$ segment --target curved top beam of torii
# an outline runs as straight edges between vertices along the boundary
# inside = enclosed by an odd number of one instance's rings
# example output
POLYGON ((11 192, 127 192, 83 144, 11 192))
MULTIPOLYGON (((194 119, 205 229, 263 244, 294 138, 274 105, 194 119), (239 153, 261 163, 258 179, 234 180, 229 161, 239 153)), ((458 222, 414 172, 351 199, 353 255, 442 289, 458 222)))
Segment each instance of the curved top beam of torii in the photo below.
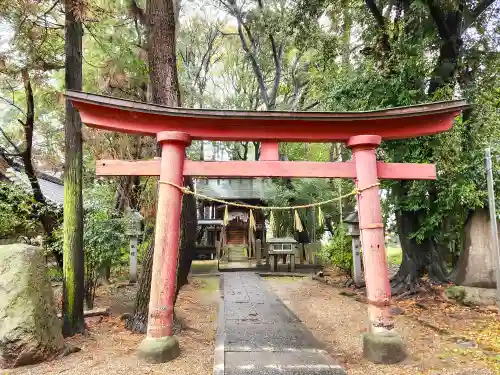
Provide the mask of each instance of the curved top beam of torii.
POLYGON ((436 134, 450 129, 454 119, 467 105, 464 100, 447 101, 381 110, 364 112, 302 112, 218 110, 175 108, 74 91, 67 91, 66 95, 79 111, 83 122, 89 126, 106 130, 147 135, 155 135, 162 131, 179 131, 189 134, 192 139, 205 140, 248 141, 330 142, 339 141, 346 142, 350 137, 363 134, 380 135, 384 140, 399 139, 436 134))

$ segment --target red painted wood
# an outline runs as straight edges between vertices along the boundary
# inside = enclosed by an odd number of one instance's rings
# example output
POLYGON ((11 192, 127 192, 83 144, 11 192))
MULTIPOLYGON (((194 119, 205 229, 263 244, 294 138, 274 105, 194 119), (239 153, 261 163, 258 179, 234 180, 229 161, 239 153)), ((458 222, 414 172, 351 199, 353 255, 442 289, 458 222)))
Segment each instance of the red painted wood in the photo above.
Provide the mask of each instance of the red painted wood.
MULTIPOLYGON (((158 193, 158 206, 156 220, 154 252, 152 271, 153 279, 151 285, 147 337, 163 337, 172 335, 174 300, 176 285, 176 279, 178 259, 178 245, 180 230, 180 221, 182 194, 180 190, 167 184, 159 184, 158 193)), ((161 160, 154 160, 160 163, 160 179, 182 185, 185 148, 190 139, 187 135, 161 133, 159 137, 162 145, 162 155, 161 160)))
MULTIPOLYGON (((361 231, 361 239, 363 246, 364 269, 368 300, 374 303, 368 304, 369 328, 371 333, 388 333, 394 331, 394 323, 390 309, 391 291, 388 274, 382 213, 379 194, 380 189, 377 185, 363 191, 357 196, 359 217, 359 223, 361 231)), ((376 163, 376 146, 382 141, 373 137, 356 137, 347 143, 353 145, 352 149, 356 167, 357 181, 357 187, 361 189, 371 186, 378 182, 376 163)))
MULTIPOLYGON (((337 163, 327 162, 287 161, 238 161, 216 162, 200 162, 185 160, 184 165, 184 176, 213 177, 274 177, 297 178, 310 178, 314 177, 325 178, 356 178, 356 170, 353 162, 337 163)), ((98 160, 96 164, 96 174, 103 176, 116 176, 120 175, 137 176, 158 176, 160 172, 160 160, 134 161, 110 160, 98 160)), ((431 180, 436 179, 436 169, 434 164, 389 163, 377 162, 377 173, 379 179, 416 179, 431 180)))
POLYGON ((376 162, 378 179, 413 180, 411 179, 422 180, 435 180, 437 177, 436 166, 433 164, 400 163, 392 163, 376 162))
POLYGON ((161 161, 158 159, 154 159, 150 160, 129 161, 119 160, 96 160, 96 175, 101 176, 160 176, 160 169, 161 161))
POLYGON ((433 103, 419 106, 395 108, 381 111, 341 113, 315 112, 253 112, 198 110, 171 108, 82 93, 68 92, 68 96, 79 111, 83 122, 92 127, 115 131, 148 135, 154 135, 162 131, 179 131, 189 134, 193 139, 233 141, 284 141, 321 142, 346 141, 351 137, 363 134, 379 135, 384 139, 399 139, 434 134, 448 130, 452 125, 454 119, 466 105, 464 101, 433 103))
POLYGON ((278 142, 274 141, 263 141, 261 144, 260 157, 259 161, 260 160, 265 161, 278 161, 279 159, 279 146, 278 142))
POLYGON ((381 136, 375 135, 358 135, 352 137, 347 141, 346 145, 351 148, 355 146, 372 147, 370 148, 377 147, 381 144, 382 140, 381 136))
POLYGON ((138 113, 88 104, 76 103, 83 122, 89 126, 107 130, 146 135, 153 135, 162 131, 183 131, 190 134, 193 139, 198 140, 242 141, 277 140, 285 142, 326 142, 345 141, 353 136, 365 133, 375 133, 385 139, 401 139, 419 136, 436 134, 450 129, 454 119, 460 112, 445 113, 433 115, 416 116, 403 119, 398 118, 355 121, 349 120, 327 121, 300 121, 288 118, 277 120, 263 120, 255 121, 249 120, 236 122, 228 118, 206 119, 202 121, 196 118, 166 118, 162 116, 149 113, 138 113))
POLYGON ((164 131, 157 133, 157 142, 161 144, 163 142, 178 142, 182 143, 186 146, 190 145, 191 141, 191 137, 187 134, 183 132, 171 131, 164 131))

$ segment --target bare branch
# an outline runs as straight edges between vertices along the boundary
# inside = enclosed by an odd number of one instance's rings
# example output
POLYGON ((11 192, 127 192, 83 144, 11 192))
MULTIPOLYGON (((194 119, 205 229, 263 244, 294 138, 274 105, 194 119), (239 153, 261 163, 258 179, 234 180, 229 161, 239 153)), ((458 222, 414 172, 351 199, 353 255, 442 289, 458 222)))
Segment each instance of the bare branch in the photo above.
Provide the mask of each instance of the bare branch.
POLYGON ((275 40, 273 35, 269 33, 269 38, 271 43, 273 55, 273 59, 275 64, 275 73, 273 87, 270 97, 270 106, 271 108, 275 107, 277 94, 281 78, 282 66, 282 56, 284 47, 284 43, 282 43, 277 51, 275 40))
POLYGON ((321 103, 319 101, 315 101, 317 102, 314 102, 308 105, 302 110, 307 111, 308 111, 312 109, 321 103))
POLYGON ((249 48, 244 35, 242 27, 240 22, 238 20, 238 31, 243 48, 250 60, 260 88, 263 98, 266 107, 269 107, 269 99, 267 89, 265 83, 264 77, 256 58, 253 52, 249 48))
POLYGON ((463 29, 464 31, 471 26, 484 11, 491 5, 496 1, 494 0, 484 0, 479 2, 479 3, 473 11, 468 14, 468 18, 467 16, 464 23, 464 27, 463 29))
POLYGON ((1 99, 10 105, 14 107, 23 114, 25 114, 24 110, 22 109, 16 104, 12 101, 2 96, 0 96, 0 100, 1 99))
POLYGON ((3 128, 0 127, 0 131, 9 144, 15 149, 16 153, 21 154, 23 154, 22 153, 18 147, 14 143, 11 139, 5 132, 3 129, 3 128))
POLYGON ((46 11, 41 15, 36 18, 38 19, 43 18, 47 16, 59 3, 59 0, 56 0, 48 10, 46 11))

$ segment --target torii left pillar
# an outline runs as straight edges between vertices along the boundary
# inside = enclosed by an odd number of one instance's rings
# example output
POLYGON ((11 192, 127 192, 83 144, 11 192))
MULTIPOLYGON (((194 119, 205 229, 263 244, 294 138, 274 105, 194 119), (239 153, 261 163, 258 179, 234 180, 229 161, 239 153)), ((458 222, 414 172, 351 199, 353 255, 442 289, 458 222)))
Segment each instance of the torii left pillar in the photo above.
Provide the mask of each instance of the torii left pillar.
POLYGON ((159 363, 168 361, 178 356, 180 352, 178 339, 173 334, 173 318, 178 258, 178 245, 180 233, 180 222, 182 199, 182 193, 177 187, 160 182, 163 181, 170 182, 179 186, 182 185, 185 150, 190 143, 190 136, 186 133, 170 131, 165 131, 157 134, 157 139, 161 146, 162 152, 161 159, 160 180, 158 191, 158 200, 155 235, 154 251, 148 321, 147 336, 141 343, 139 347, 139 356, 151 362, 159 363))

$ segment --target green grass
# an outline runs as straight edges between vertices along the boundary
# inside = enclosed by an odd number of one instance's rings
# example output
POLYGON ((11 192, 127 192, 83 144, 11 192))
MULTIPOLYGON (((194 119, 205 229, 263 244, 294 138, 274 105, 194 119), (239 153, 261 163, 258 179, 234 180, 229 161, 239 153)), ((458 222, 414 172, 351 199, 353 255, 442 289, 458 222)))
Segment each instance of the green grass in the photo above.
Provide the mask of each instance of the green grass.
POLYGON ((218 264, 217 260, 205 260, 201 261, 197 260, 192 262, 191 269, 191 274, 202 274, 217 273, 218 271, 217 264, 218 264))
POLYGON ((392 264, 396 264, 400 265, 402 261, 402 251, 401 247, 387 247, 386 250, 387 258, 388 262, 392 264))
POLYGON ((59 282, 63 281, 63 274, 61 270, 57 267, 47 267, 47 273, 51 282, 59 282))
POLYGON ((201 278, 197 278, 197 280, 201 285, 201 289, 205 290, 206 291, 214 292, 218 290, 219 284, 219 278, 217 277, 205 277, 201 278))

